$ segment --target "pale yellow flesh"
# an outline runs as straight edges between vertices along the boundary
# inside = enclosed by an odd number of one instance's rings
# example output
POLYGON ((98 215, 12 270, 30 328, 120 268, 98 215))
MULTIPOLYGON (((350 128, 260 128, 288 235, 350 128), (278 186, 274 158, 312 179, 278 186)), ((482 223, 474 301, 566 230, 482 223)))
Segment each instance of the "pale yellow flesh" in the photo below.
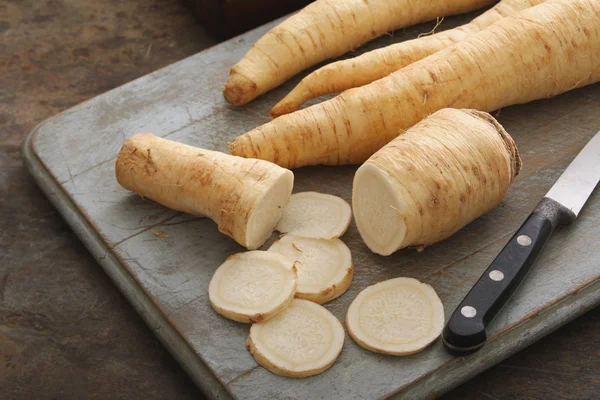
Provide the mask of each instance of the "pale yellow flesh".
POLYGON ((344 200, 336 196, 314 192, 300 192, 292 195, 276 227, 279 232, 305 237, 329 239, 342 236, 349 226, 352 216, 350 205, 344 200))
POLYGON ((228 258, 216 271, 209 284, 209 298, 212 306, 218 313, 227 318, 240 322, 257 322, 267 320, 287 306, 294 296, 297 284, 297 277, 294 263, 279 254, 262 251, 252 251, 236 254, 228 258))
POLYGON ((367 349, 376 352, 394 355, 406 355, 413 354, 422 350, 429 345, 441 334, 444 323, 444 312, 442 303, 433 289, 429 286, 411 278, 395 278, 371 286, 363 290, 351 304, 348 310, 346 321, 349 334, 358 344, 367 349))
POLYGON ((346 291, 352 282, 353 272, 353 264, 350 250, 339 238, 329 239, 322 239, 306 238, 290 235, 286 235, 272 245, 268 251, 278 253, 295 262, 298 275, 298 286, 296 292, 296 298, 301 298, 322 304, 340 296, 346 291))
POLYGON ((406 229, 406 225, 402 213, 403 208, 385 173, 371 165, 366 165, 357 171, 354 179, 352 199, 355 221, 361 237, 370 250, 381 255, 390 255, 399 248, 404 240, 406 229))
POLYGON ((293 174, 289 171, 289 173, 281 174, 272 184, 259 198, 253 207, 249 217, 246 232, 246 241, 248 249, 255 249, 261 246, 271 235, 282 215, 283 211, 289 200, 291 192, 293 188, 293 174))
POLYGON ((344 339, 344 330, 340 322, 325 308, 315 303, 300 299, 294 299, 285 310, 266 322, 252 324, 247 342, 248 347, 258 363, 272 372, 280 375, 297 378, 305 377, 317 374, 330 367, 335 361, 342 350, 344 339))

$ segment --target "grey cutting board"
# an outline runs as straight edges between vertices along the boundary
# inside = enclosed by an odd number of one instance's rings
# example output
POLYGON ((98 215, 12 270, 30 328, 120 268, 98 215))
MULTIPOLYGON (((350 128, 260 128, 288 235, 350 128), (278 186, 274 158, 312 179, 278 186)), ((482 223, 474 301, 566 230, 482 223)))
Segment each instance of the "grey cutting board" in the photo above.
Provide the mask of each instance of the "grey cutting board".
MULTIPOLYGON (((514 353, 600 303, 600 190, 594 193, 575 224, 554 235, 530 275, 491 326, 492 340, 479 352, 467 357, 456 358, 447 354, 439 340, 423 352, 409 357, 384 356, 363 350, 347 336, 341 355, 335 365, 321 375, 296 381, 274 375, 257 365, 244 346, 249 326, 222 319, 208 306, 207 285, 214 271, 226 257, 244 249, 220 233, 210 220, 200 219, 169 210, 121 189, 114 177, 114 159, 124 139, 136 132, 149 132, 197 146, 225 151, 227 140, 269 120, 268 109, 300 79, 296 79, 241 109, 229 107, 220 94, 228 70, 272 23, 207 50, 81 104, 39 125, 28 137, 23 148, 26 164, 38 183, 111 278, 200 387, 211 397, 249 399, 284 398, 317 398, 370 399, 395 395, 412 399, 441 394, 514 353)), ((374 255, 363 244, 353 224, 343 239, 352 248, 356 271, 350 291, 326 306, 343 322, 349 303, 362 289, 381 280, 401 276, 413 277, 433 285, 443 301, 446 318, 570 161, 600 127, 600 85, 594 85, 548 100, 501 110, 498 119, 514 137, 523 156, 524 168, 503 203, 450 238, 419 253, 409 248, 386 258, 374 255)), ((297 169, 295 191, 315 190, 338 195, 350 201, 351 183, 355 167, 321 167, 297 169)), ((430 24, 380 39, 365 48, 372 48, 415 36, 431 29, 430 24)), ((465 22, 464 16, 446 20, 445 28, 465 22)))

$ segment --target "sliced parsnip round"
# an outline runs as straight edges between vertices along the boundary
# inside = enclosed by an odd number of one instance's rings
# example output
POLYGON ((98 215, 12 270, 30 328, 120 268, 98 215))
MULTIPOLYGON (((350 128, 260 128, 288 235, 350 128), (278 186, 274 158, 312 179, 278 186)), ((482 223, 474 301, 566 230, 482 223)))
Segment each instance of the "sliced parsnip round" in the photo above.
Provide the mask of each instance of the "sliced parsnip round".
POLYGON ((351 284, 353 276, 353 264, 350 250, 339 238, 329 239, 322 239, 306 238, 290 235, 286 235, 272 245, 269 250, 283 255, 290 260, 296 261, 296 267, 298 275, 298 284, 295 297, 312 301, 321 304, 325 303, 343 294, 351 284))
POLYGON ((267 322, 253 324, 246 344, 248 349, 259 364, 275 374, 295 378, 303 378, 321 373, 333 364, 342 350, 344 339, 344 329, 338 319, 322 306, 310 301, 299 299, 294 299, 285 310, 279 313, 267 322))
POLYGON ((429 345, 441 334, 444 323, 444 313, 443 306, 439 298, 431 286, 424 284, 413 278, 395 278, 372 285, 363 290, 350 305, 346 319, 346 323, 350 336, 363 348, 379 353, 395 355, 409 355, 420 351, 429 345))
POLYGON ((249 251, 230 256, 216 271, 209 284, 209 297, 211 305, 218 313, 227 318, 240 322, 248 323, 265 321, 284 309, 294 297, 297 284, 297 277, 296 268, 293 261, 289 260, 280 254, 263 251, 249 251))
POLYGON ((315 192, 301 192, 291 196, 287 205, 284 209, 283 214, 276 227, 279 232, 305 237, 328 239, 339 237, 345 233, 351 221, 352 214, 350 206, 346 201, 339 197, 327 194, 315 192))

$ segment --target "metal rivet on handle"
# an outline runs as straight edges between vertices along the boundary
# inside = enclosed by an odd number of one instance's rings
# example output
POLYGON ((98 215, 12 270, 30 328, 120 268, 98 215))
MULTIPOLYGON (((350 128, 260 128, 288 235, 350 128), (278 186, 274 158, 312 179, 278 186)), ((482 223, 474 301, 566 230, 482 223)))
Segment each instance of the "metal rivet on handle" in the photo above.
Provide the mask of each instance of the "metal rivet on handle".
POLYGON ((464 316, 468 318, 472 318, 476 316, 477 312, 475 308, 471 306, 465 306, 461 308, 461 314, 464 316))
POLYGON ((529 246, 532 242, 531 238, 529 236, 525 235, 521 235, 517 237, 517 243, 522 246, 529 246))
POLYGON ((501 281, 504 279, 504 275, 502 271, 496 270, 494 270, 489 273, 490 280, 491 279, 494 281, 501 281))

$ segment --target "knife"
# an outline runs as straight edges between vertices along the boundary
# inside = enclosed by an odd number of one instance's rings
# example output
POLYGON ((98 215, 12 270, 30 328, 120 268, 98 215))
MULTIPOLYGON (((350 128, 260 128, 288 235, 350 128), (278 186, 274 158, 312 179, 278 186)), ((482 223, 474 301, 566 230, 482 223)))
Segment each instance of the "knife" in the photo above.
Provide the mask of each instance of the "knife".
POLYGON ((587 200, 600 180, 600 131, 593 137, 567 168, 487 269, 455 310, 442 333, 442 341, 451 353, 457 354, 475 351, 482 347, 487 339, 486 328, 521 283, 553 231, 560 225, 566 225, 575 220, 587 200))

